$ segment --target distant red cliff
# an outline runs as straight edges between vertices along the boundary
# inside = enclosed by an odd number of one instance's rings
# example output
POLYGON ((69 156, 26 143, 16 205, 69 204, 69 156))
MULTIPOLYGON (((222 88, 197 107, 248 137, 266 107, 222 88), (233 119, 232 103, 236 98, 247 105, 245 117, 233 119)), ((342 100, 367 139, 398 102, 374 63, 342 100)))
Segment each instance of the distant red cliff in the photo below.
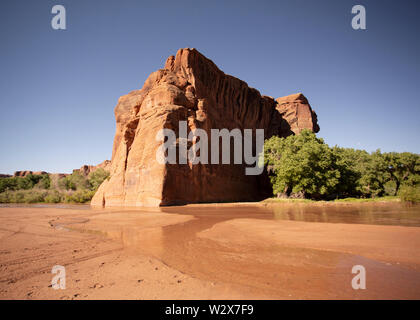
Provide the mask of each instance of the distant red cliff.
MULTIPOLYGON (((106 160, 101 163, 97 165, 83 165, 81 168, 73 170, 73 173, 78 172, 83 175, 86 176, 100 168, 105 169, 103 170, 109 171, 110 169, 111 162, 110 160, 106 160)), ((59 176, 59 178, 66 176, 70 174, 62 173, 49 173, 45 171, 34 171, 24 170, 22 171, 15 171, 13 175, 4 174, 0 174, 0 178, 17 177, 25 177, 31 174, 32 175, 54 174, 59 176)))

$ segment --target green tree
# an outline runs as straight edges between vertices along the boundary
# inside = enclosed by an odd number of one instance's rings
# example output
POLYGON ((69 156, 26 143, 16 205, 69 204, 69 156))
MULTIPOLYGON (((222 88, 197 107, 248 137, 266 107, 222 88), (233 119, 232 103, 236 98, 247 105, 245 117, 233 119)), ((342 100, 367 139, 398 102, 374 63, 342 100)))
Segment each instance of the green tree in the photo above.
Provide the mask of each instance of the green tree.
POLYGON ((87 178, 77 171, 76 171, 71 174, 59 180, 59 186, 61 189, 72 190, 76 190, 88 189, 92 188, 87 178))
POLYGON ((400 189, 401 185, 413 186, 417 185, 419 181, 420 169, 420 155, 407 152, 400 153, 392 152, 383 154, 386 165, 384 169, 391 180, 394 181, 396 186, 394 195, 396 195, 400 189))
POLYGON ((399 192, 399 196, 402 201, 414 203, 420 203, 420 185, 414 186, 403 185, 400 190, 399 192))
POLYGON ((96 191, 102 183, 103 181, 109 177, 109 172, 105 170, 102 168, 98 168, 98 169, 90 173, 88 177, 88 180, 91 186, 91 189, 95 191, 96 191))
POLYGON ((361 176, 357 188, 361 193, 364 197, 372 197, 383 196, 385 192, 385 186, 386 182, 390 180, 390 176, 387 170, 387 163, 385 158, 380 150, 376 150, 366 158, 360 168, 361 176))
POLYGON ((340 197, 356 197, 361 195, 360 188, 360 180, 365 170, 370 157, 369 153, 363 150, 359 150, 350 148, 341 148, 337 146, 331 148, 335 156, 336 161, 336 165, 340 173, 340 180, 337 186, 337 192, 340 197))
POLYGON ((45 175, 41 175, 41 178, 37 184, 37 187, 44 189, 49 189, 51 186, 51 180, 49 175, 47 174, 43 174, 45 175))
POLYGON ((11 178, 0 178, 0 192, 2 193, 8 190, 15 190, 17 186, 16 181, 15 179, 11 178))
POLYGON ((309 130, 304 130, 298 135, 293 135, 286 138, 281 138, 274 136, 265 142, 264 149, 264 160, 270 173, 272 173, 270 178, 273 186, 273 193, 277 195, 284 194, 288 196, 293 193, 301 193, 305 196, 316 198, 324 197, 334 194, 337 186, 340 180, 340 174, 336 162, 335 155, 323 139, 317 138, 315 134, 309 130))

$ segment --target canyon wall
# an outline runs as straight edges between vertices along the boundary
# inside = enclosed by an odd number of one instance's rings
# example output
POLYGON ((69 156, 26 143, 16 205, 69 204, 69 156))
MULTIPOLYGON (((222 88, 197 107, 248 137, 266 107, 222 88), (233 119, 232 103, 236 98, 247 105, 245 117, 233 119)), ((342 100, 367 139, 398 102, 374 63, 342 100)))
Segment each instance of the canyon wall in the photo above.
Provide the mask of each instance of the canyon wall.
MULTIPOLYGON (((178 133, 180 121, 187 121, 189 131, 199 128, 207 132, 210 140, 210 129, 253 129, 264 129, 264 139, 273 135, 286 136, 297 133, 306 128, 317 132, 319 128, 316 115, 303 95, 297 94, 275 100, 271 97, 261 95, 258 90, 251 88, 243 81, 224 73, 210 60, 194 49, 180 49, 175 56, 171 56, 167 59, 164 68, 152 73, 145 82, 142 89, 133 91, 120 98, 115 109, 116 127, 110 170, 111 177, 101 185, 91 202, 92 206, 159 206, 190 203, 240 201, 255 201, 270 196, 271 189, 266 175, 253 176, 245 175, 245 164, 206 164, 160 164, 156 159, 157 150, 162 142, 155 139, 159 130, 165 128, 171 129, 178 133)), ((175 144, 179 147, 180 136, 175 144)))

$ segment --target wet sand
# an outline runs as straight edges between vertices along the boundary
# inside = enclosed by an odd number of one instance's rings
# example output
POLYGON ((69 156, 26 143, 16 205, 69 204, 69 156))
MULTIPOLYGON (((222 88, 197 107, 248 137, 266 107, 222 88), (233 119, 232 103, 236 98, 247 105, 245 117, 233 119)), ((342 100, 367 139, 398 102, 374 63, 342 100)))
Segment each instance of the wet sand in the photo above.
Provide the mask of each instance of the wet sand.
POLYGON ((194 205, 156 209, 123 210, 119 209, 93 210, 85 206, 64 206, 59 208, 50 206, 0 208, 0 299, 381 299, 420 299, 420 207, 406 207, 398 203, 334 204, 327 206, 286 203, 273 205, 245 204, 194 205), (66 266, 66 290, 51 289, 51 268, 55 265, 66 266), (363 265, 366 269, 366 290, 354 290, 351 286, 352 275, 351 270, 354 265, 363 265))

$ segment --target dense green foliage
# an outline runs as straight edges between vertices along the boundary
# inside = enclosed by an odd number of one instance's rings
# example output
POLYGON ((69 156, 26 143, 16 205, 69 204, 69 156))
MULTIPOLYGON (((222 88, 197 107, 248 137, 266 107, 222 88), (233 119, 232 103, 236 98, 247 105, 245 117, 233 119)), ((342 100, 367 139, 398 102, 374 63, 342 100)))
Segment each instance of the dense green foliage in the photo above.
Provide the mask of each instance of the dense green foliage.
POLYGON ((406 202, 416 203, 420 203, 420 186, 418 185, 416 186, 404 186, 402 187, 400 192, 399 193, 401 200, 405 201, 406 202))
POLYGON ((274 173, 271 178, 274 193, 290 195, 303 192, 314 197, 319 197, 333 193, 339 183, 340 175, 334 156, 333 151, 325 144, 323 140, 318 138, 311 131, 304 131, 300 134, 291 136, 285 139, 275 136, 265 142, 265 160, 269 167, 274 173))
POLYGON ((299 196, 307 198, 320 199, 329 199, 351 197, 371 198, 388 195, 407 194, 407 198, 415 198, 413 195, 419 192, 420 178, 420 155, 406 152, 402 153, 382 153, 378 150, 372 153, 361 150, 336 147, 330 148, 324 141, 308 130, 303 130, 300 134, 282 138, 274 136, 266 141, 264 147, 264 160, 269 172, 274 194, 278 196, 299 196))
POLYGON ((84 203, 90 201, 98 188, 103 181, 109 177, 109 173, 103 169, 99 168, 85 177, 77 171, 70 175, 61 178, 56 181, 51 181, 51 176, 47 174, 43 175, 30 175, 23 177, 0 178, 0 203, 39 203, 43 202, 50 203, 58 203, 62 202, 75 203, 84 203))
POLYGON ((72 174, 65 177, 59 180, 59 187, 62 189, 71 190, 76 191, 74 190, 88 189, 90 188, 90 184, 88 180, 83 175, 76 171, 72 174))
POLYGON ((89 174, 88 179, 90 185, 90 189, 93 190, 97 190, 104 180, 108 178, 109 176, 109 172, 101 168, 98 169, 94 171, 89 174))
POLYGON ((50 190, 32 189, 27 190, 23 190, 7 191, 0 193, 0 203, 38 203, 42 202, 53 203, 61 202, 62 200, 61 195, 57 191, 55 192, 50 190), (58 198, 56 197, 58 193, 58 198))
POLYGON ((34 175, 30 174, 25 177, 18 177, 0 178, 0 193, 8 190, 12 191, 13 190, 26 190, 34 188, 36 186, 43 189, 48 189, 50 186, 50 179, 48 174, 40 175, 34 175))

